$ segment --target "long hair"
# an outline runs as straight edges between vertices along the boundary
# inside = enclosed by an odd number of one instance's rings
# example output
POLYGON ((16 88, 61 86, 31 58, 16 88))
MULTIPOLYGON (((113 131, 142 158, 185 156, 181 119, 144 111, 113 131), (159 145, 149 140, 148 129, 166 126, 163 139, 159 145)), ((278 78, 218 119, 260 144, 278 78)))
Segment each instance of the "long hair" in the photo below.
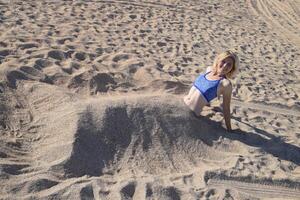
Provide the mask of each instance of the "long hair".
POLYGON ((233 66, 230 72, 229 71, 226 75, 225 74, 226 78, 230 78, 231 79, 238 73, 239 63, 239 59, 236 53, 231 50, 227 50, 227 51, 220 53, 215 59, 213 65, 213 69, 215 69, 218 63, 224 59, 228 58, 226 57, 230 57, 232 58, 234 62, 233 61, 233 66))

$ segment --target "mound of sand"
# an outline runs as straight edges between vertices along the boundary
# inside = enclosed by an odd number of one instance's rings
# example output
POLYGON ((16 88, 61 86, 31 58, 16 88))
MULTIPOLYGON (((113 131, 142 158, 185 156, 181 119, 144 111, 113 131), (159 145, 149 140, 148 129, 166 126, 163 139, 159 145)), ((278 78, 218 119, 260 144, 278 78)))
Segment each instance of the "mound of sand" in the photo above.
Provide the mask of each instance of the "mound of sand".
MULTIPOLYGON (((30 132, 20 140, 7 142, 4 155, 23 154, 16 157, 17 161, 3 164, 1 176, 11 181, 2 188, 3 192, 14 193, 18 196, 22 194, 29 198, 33 197, 46 198, 61 197, 74 198, 95 197, 111 199, 120 198, 151 198, 166 199, 194 198, 198 195, 212 193, 211 189, 196 191, 201 187, 225 184, 235 177, 232 188, 244 183, 246 187, 252 187, 247 194, 251 197, 264 180, 255 179, 243 181, 243 177, 249 176, 249 172, 245 172, 238 163, 249 163, 255 167, 263 167, 268 162, 273 165, 277 162, 275 157, 290 161, 292 167, 300 163, 299 155, 300 151, 296 146, 269 140, 256 133, 252 128, 253 133, 241 131, 230 133, 223 128, 220 123, 204 117, 195 117, 185 106, 179 95, 167 95, 161 96, 149 95, 103 96, 99 98, 93 98, 83 99, 76 95, 64 91, 57 87, 50 86, 46 83, 36 83, 28 81, 23 81, 18 88, 22 88, 22 92, 27 95, 23 97, 31 109, 30 115, 34 120, 30 122, 30 127, 22 126, 30 132), (263 151, 266 155, 261 158, 247 157, 257 151, 263 151), (218 171, 221 165, 224 171, 218 171), (195 190, 190 190, 191 185, 195 190)), ((271 180, 267 183, 273 185, 266 196, 270 197, 278 187, 288 190, 286 194, 276 194, 285 197, 294 197, 299 194, 297 182, 290 184, 285 180, 279 180, 276 185, 271 180)), ((244 188, 229 193, 237 198, 241 196, 247 198, 240 193, 244 188)), ((273 174, 272 169, 265 168, 263 174, 273 174)), ((226 191, 221 189, 216 192, 220 195, 228 195, 226 191)))
POLYGON ((74 106, 81 110, 76 112, 69 111, 64 108, 64 112, 71 113, 62 117, 56 117, 49 127, 45 127, 44 133, 51 132, 44 136, 48 138, 38 147, 46 145, 50 148, 36 149, 39 161, 49 164, 56 170, 61 169, 66 176, 77 177, 85 175, 98 176, 105 174, 117 174, 128 173, 134 175, 153 174, 157 175, 173 173, 187 172, 204 164, 202 160, 226 161, 229 152, 233 158, 237 156, 234 152, 245 152, 244 148, 232 141, 216 141, 225 131, 214 123, 204 119, 196 119, 184 106, 180 99, 175 101, 173 96, 169 97, 136 97, 115 99, 105 98, 74 106))

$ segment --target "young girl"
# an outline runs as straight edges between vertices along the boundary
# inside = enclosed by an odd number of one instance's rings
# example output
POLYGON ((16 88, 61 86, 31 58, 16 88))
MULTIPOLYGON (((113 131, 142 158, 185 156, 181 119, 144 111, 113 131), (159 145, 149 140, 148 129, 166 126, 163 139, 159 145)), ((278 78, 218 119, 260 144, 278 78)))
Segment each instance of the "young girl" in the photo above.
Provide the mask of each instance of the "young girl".
POLYGON ((232 51, 228 50, 218 55, 215 60, 213 64, 212 68, 208 67, 205 74, 201 74, 198 76, 188 94, 184 98, 184 102, 198 117, 204 106, 209 105, 210 102, 217 97, 223 96, 223 112, 226 126, 227 130, 231 130, 230 115, 230 103, 231 99, 232 87, 231 83, 229 79, 235 75, 238 70, 239 62, 238 56, 232 51))

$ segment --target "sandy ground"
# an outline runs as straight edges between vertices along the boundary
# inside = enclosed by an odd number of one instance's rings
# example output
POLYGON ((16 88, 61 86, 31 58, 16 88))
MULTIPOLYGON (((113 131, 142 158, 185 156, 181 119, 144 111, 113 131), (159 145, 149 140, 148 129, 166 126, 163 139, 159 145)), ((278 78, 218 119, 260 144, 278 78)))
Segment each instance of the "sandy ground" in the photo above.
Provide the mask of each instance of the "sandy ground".
POLYGON ((178 1, 174 0, 148 1, 103 0, 97 1, 15 1, 0 0, 0 199, 101 199, 108 200, 123 199, 146 200, 159 199, 299 199, 300 195, 300 67, 300 2, 296 0, 244 0, 178 1), (221 102, 216 100, 202 111, 203 117, 197 118, 187 109, 182 100, 196 76, 210 66, 218 53, 229 48, 237 51, 241 61, 240 72, 233 81, 232 118, 233 132, 226 131, 220 106, 221 102))

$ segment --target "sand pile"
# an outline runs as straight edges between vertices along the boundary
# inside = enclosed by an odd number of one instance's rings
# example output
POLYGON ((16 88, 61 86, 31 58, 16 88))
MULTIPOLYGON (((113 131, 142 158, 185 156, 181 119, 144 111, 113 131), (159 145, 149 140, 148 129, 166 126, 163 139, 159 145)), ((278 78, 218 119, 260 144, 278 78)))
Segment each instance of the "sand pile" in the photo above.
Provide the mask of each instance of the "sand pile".
POLYGON ((110 1, 6 1, 0 2, 0 103, 0 199, 141 199, 298 199, 300 195, 300 121, 299 44, 299 3, 295 1, 233 1, 130 1, 110 1), (202 112, 203 117, 197 118, 187 109, 182 100, 196 76, 210 66, 218 52, 229 48, 236 50, 241 58, 241 71, 233 81, 232 108, 232 124, 234 131, 229 132, 224 129, 221 101, 215 101, 202 112))
MULTIPOLYGON (((47 84, 28 81, 22 81, 18 86, 19 93, 28 94, 22 97, 31 108, 29 117, 27 113, 18 114, 18 119, 30 117, 30 123, 20 125, 20 129, 16 130, 16 137, 14 141, 3 140, 2 149, 2 155, 6 163, 2 165, 2 179, 11 180, 4 185, 2 191, 6 193, 13 193, 18 196, 45 198, 93 198, 115 199, 138 198, 170 199, 193 198, 215 194, 225 197, 229 195, 238 198, 248 198, 256 195, 254 191, 261 190, 260 197, 267 197, 278 196, 295 198, 299 193, 299 184, 292 179, 273 179, 261 180, 256 178, 251 174, 260 175, 267 177, 274 176, 274 172, 269 165, 280 165, 279 159, 288 160, 286 168, 290 170, 300 164, 300 151, 298 147, 277 141, 269 135, 262 135, 253 128, 247 132, 241 130, 231 133, 227 132, 219 122, 204 117, 196 118, 185 106, 181 98, 176 95, 153 96, 149 95, 103 96, 99 98, 93 98, 83 99, 78 96, 47 84), (221 188, 227 184, 232 185, 233 192, 221 188), (284 193, 273 193, 279 189, 288 191, 284 193), (233 189, 241 184, 245 184, 244 188, 233 189), (22 137, 18 136, 18 132, 27 132, 22 137), (264 188, 261 183, 266 183, 271 186, 264 188), (217 185, 218 191, 209 188, 217 185), (251 187, 244 195, 244 189, 251 187), (10 157, 15 155, 14 161, 10 157)), ((6 115, 7 119, 12 119, 15 115, 6 115)))
POLYGON ((61 168, 67 176, 81 176, 85 175, 96 176, 100 176, 104 174, 112 174, 127 173, 136 175, 151 174, 157 175, 180 172, 187 172, 192 170, 197 166, 201 166, 201 160, 213 160, 217 161, 226 158, 226 153, 244 152, 243 148, 231 141, 217 141, 219 137, 223 133, 221 129, 216 128, 214 123, 204 119, 194 119, 177 99, 172 105, 172 97, 166 98, 163 102, 161 97, 135 97, 132 99, 122 99, 118 100, 104 99, 98 100, 85 104, 80 112, 68 115, 67 121, 65 118, 56 118, 54 122, 56 128, 51 130, 51 143, 48 139, 45 144, 54 144, 41 155, 43 161, 49 163, 55 163, 54 169, 61 168), (53 131, 58 134, 62 128, 64 132, 60 134, 53 135, 53 131), (65 152, 62 158, 60 152, 65 152), (62 163, 57 164, 58 161, 62 161, 62 163), (60 153, 56 156, 52 156, 58 153, 60 153))

